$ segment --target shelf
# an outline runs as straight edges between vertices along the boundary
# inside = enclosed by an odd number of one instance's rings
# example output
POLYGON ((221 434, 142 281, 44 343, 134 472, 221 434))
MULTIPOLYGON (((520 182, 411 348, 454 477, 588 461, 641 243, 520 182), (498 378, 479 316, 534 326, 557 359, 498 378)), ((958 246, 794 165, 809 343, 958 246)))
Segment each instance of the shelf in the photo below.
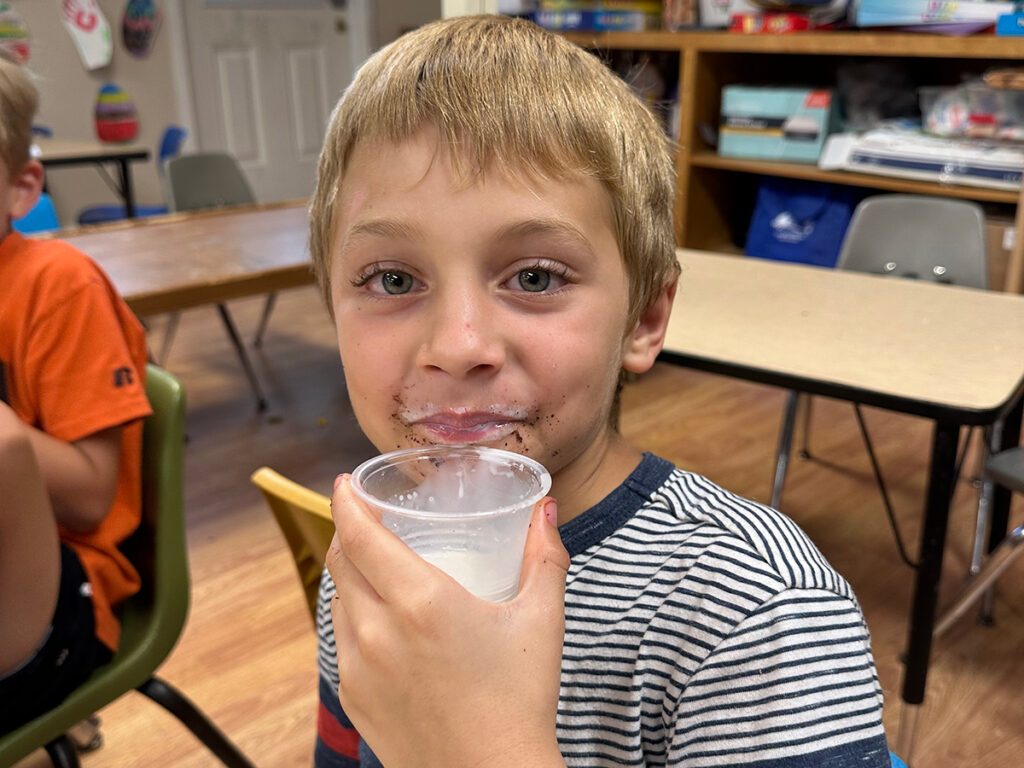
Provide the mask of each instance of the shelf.
POLYGON ((1016 204, 1019 192, 962 185, 951 185, 886 176, 842 171, 821 170, 816 165, 767 161, 730 157, 723 157, 711 152, 704 151, 693 154, 690 158, 690 166, 754 174, 820 181, 909 193, 938 195, 980 201, 1016 204))
POLYGON ((747 52, 783 54, 953 58, 1005 59, 1024 60, 1024 45, 1019 38, 988 35, 974 35, 959 37, 932 34, 876 31, 812 32, 781 35, 747 35, 716 31, 683 31, 677 32, 652 31, 648 32, 561 32, 566 38, 584 47, 603 49, 670 50, 694 49, 700 51, 739 53, 747 52))

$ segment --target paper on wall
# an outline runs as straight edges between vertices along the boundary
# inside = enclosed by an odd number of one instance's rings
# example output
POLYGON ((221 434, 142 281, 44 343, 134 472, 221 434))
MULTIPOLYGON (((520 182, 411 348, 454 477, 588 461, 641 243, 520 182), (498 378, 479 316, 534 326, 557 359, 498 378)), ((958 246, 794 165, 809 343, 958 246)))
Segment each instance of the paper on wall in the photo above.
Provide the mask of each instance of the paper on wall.
POLYGON ((65 27, 71 36, 86 69, 91 70, 101 68, 110 64, 113 50, 110 25, 95 0, 57 0, 61 5, 61 16, 65 27))

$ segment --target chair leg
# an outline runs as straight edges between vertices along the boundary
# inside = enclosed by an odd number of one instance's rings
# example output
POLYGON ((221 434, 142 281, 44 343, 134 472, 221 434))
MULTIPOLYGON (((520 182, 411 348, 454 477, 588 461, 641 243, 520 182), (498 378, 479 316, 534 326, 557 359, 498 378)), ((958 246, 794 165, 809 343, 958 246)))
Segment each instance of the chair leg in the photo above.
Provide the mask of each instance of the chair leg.
POLYGON ((68 736, 65 734, 48 743, 45 747, 54 768, 80 768, 80 762, 77 753, 68 736))
POLYGON ((250 360, 226 305, 217 303, 217 307, 226 330, 236 350, 245 373, 256 397, 258 410, 262 411, 267 409, 267 402, 250 360))
POLYGON ((166 361, 180 321, 180 312, 173 312, 169 314, 159 355, 156 362, 161 367, 166 367, 166 361))
POLYGON ((810 442, 813 396, 807 395, 800 398, 802 402, 801 417, 801 447, 798 453, 799 457, 803 459, 811 459, 809 440, 810 442))
POLYGON ((780 430, 779 439, 776 456, 776 465, 772 480, 770 492, 770 506, 778 510, 785 480, 795 424, 797 409, 800 397, 798 392, 791 391, 787 397, 782 424, 780 430))
POLYGON ((253 346, 258 348, 261 347, 264 334, 269 321, 270 316, 275 305, 277 294, 275 291, 267 295, 262 314, 253 343, 253 346))
POLYGON ((164 681, 156 677, 152 677, 136 689, 166 709, 190 729, 193 733, 222 763, 230 768, 254 768, 254 766, 236 746, 183 694, 164 681))
POLYGON ((968 582, 936 624, 933 633, 933 637, 938 637, 946 631, 982 596, 991 594, 991 590, 998 578, 1024 550, 1024 524, 1013 531, 993 550, 977 575, 968 582))
MULTIPOLYGON (((986 549, 986 544, 991 515, 991 507, 994 491, 994 484, 982 469, 981 482, 978 493, 978 504, 976 520, 975 533, 969 570, 969 576, 977 575, 981 568, 986 549)), ((984 427, 981 451, 981 462, 982 468, 992 449, 1001 438, 1001 424, 997 422, 990 427, 984 427)))

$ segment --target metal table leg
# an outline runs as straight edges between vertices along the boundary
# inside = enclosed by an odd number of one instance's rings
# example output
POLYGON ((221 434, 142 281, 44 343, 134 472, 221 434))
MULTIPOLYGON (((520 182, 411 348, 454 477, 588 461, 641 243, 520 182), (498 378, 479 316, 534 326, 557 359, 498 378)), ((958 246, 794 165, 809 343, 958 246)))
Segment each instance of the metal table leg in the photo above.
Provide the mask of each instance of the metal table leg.
POLYGON ((896 752, 909 765, 912 759, 916 738, 919 710, 924 698, 943 555, 960 428, 954 424, 935 422, 928 486, 908 638, 902 694, 903 706, 896 752))

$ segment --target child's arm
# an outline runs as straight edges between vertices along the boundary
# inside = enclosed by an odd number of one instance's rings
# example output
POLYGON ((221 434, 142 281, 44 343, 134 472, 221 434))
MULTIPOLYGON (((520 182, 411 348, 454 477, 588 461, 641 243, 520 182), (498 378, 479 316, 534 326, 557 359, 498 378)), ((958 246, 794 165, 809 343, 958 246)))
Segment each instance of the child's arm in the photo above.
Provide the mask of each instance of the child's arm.
POLYGON ((48 491, 55 518, 59 524, 77 532, 87 532, 96 528, 110 511, 117 490, 120 456, 122 427, 118 426, 100 431, 71 443, 66 442, 28 425, 23 425, 27 432, 48 491))
POLYGON ((466 766, 564 768, 555 731, 564 626, 564 589, 569 560, 554 523, 555 503, 548 497, 536 506, 527 542, 519 595, 508 603, 490 603, 474 597, 447 576, 415 555, 355 498, 346 479, 337 486, 331 507, 338 531, 326 560, 338 592, 331 606, 336 639, 342 705, 363 738, 388 768, 443 766, 457 768, 466 766))

